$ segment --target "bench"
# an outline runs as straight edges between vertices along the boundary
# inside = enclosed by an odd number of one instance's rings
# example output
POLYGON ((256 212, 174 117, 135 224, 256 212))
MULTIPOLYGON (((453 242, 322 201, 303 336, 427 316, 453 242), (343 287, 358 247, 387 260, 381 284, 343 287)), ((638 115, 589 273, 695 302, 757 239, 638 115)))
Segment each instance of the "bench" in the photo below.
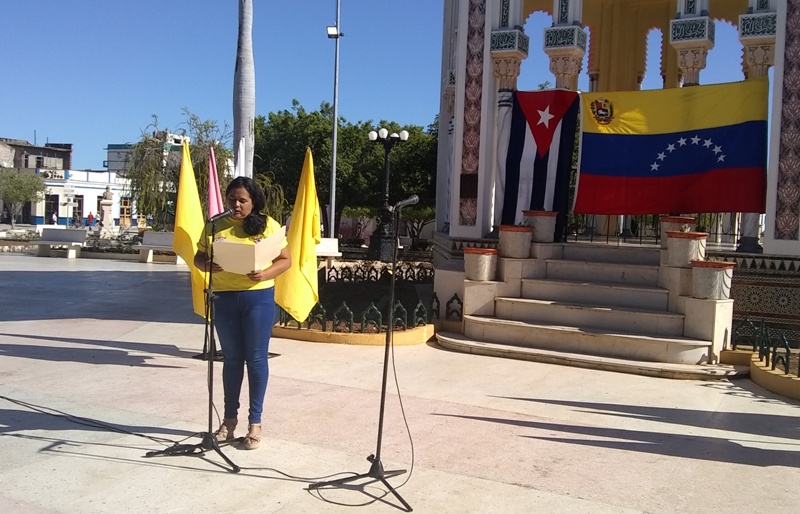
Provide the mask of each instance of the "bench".
POLYGON ((333 262, 336 258, 340 258, 343 254, 339 251, 338 244, 338 238, 321 238, 316 247, 316 254, 319 259, 325 259, 326 263, 325 265, 326 269, 331 267, 333 262))
MULTIPOLYGON (((137 246, 139 253, 139 262, 150 263, 153 261, 154 251, 164 251, 173 252, 173 242, 174 232, 165 232, 145 231, 143 235, 142 243, 137 246)), ((176 264, 186 264, 181 257, 176 255, 176 264)))
POLYGON ((87 230, 83 229, 74 229, 64 228, 60 229, 50 228, 42 228, 42 240, 35 242, 38 246, 38 256, 50 257, 52 247, 67 247, 67 253, 66 258, 71 259, 76 258, 80 256, 80 250, 83 246, 87 237, 87 230))

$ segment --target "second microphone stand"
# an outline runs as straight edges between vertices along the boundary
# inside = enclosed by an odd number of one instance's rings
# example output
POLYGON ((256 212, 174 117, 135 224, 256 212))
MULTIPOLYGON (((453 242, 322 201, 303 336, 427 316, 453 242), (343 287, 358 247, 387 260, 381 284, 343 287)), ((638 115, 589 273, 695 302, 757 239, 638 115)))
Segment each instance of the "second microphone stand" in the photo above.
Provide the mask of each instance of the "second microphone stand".
POLYGON ((408 513, 413 510, 397 491, 386 479, 406 473, 405 469, 399 470, 385 471, 381 459, 382 437, 384 421, 388 371, 389 352, 392 343, 394 320, 395 286, 397 257, 398 253, 398 241, 397 237, 400 211, 404 202, 401 202, 394 207, 393 214, 393 221, 395 240, 393 245, 392 268, 390 283, 390 295, 388 313, 388 320, 386 332, 380 405, 376 452, 366 458, 371 464, 370 469, 365 473, 334 480, 311 484, 308 489, 318 489, 324 487, 337 486, 365 478, 373 479, 363 485, 379 480, 389 490, 405 508, 408 513))

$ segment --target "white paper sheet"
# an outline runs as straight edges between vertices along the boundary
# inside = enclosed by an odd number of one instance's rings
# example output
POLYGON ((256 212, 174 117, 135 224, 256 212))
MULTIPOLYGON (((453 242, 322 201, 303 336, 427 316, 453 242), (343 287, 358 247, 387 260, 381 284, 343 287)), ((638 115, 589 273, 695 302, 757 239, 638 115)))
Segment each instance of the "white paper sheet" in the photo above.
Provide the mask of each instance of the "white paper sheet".
POLYGON ((280 254, 285 236, 285 225, 280 230, 255 244, 249 244, 222 240, 213 242, 214 260, 224 271, 245 275, 252 271, 264 269, 280 254))

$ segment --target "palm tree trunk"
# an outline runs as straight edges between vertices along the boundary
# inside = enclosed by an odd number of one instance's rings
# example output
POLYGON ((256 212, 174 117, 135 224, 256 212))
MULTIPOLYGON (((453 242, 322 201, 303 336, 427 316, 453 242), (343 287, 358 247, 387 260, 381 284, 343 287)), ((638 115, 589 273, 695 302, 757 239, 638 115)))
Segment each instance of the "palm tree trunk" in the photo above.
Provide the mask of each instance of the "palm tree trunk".
POLYGON ((234 82, 233 112, 234 126, 234 150, 236 163, 240 163, 240 159, 244 159, 242 168, 245 176, 253 177, 254 131, 255 101, 255 76, 252 41, 253 0, 239 0, 239 26, 237 52, 234 82), (245 156, 239 155, 239 142, 243 137, 245 142, 244 149, 245 156))

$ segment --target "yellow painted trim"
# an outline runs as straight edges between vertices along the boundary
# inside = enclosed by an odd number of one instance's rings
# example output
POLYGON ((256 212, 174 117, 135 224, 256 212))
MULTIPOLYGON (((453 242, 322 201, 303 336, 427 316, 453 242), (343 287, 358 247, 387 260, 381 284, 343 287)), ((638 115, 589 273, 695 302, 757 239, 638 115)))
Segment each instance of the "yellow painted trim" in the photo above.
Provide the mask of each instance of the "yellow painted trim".
POLYGON ((771 370, 769 366, 764 366, 759 359, 757 353, 754 353, 750 365, 750 374, 752 381, 767 390, 795 400, 800 400, 800 378, 793 375, 785 375, 783 371, 771 370))
POLYGON ((746 350, 724 350, 720 352, 720 363, 723 364, 745 366, 750 366, 753 353, 754 352, 746 350))
MULTIPOLYGON (((323 332, 318 330, 300 329, 277 326, 273 326, 272 336, 276 337, 321 343, 376 346, 386 345, 386 333, 359 333, 323 332)), ((392 333, 392 344, 399 346, 422 344, 431 339, 435 333, 434 326, 430 324, 407 330, 397 330, 392 333)))

